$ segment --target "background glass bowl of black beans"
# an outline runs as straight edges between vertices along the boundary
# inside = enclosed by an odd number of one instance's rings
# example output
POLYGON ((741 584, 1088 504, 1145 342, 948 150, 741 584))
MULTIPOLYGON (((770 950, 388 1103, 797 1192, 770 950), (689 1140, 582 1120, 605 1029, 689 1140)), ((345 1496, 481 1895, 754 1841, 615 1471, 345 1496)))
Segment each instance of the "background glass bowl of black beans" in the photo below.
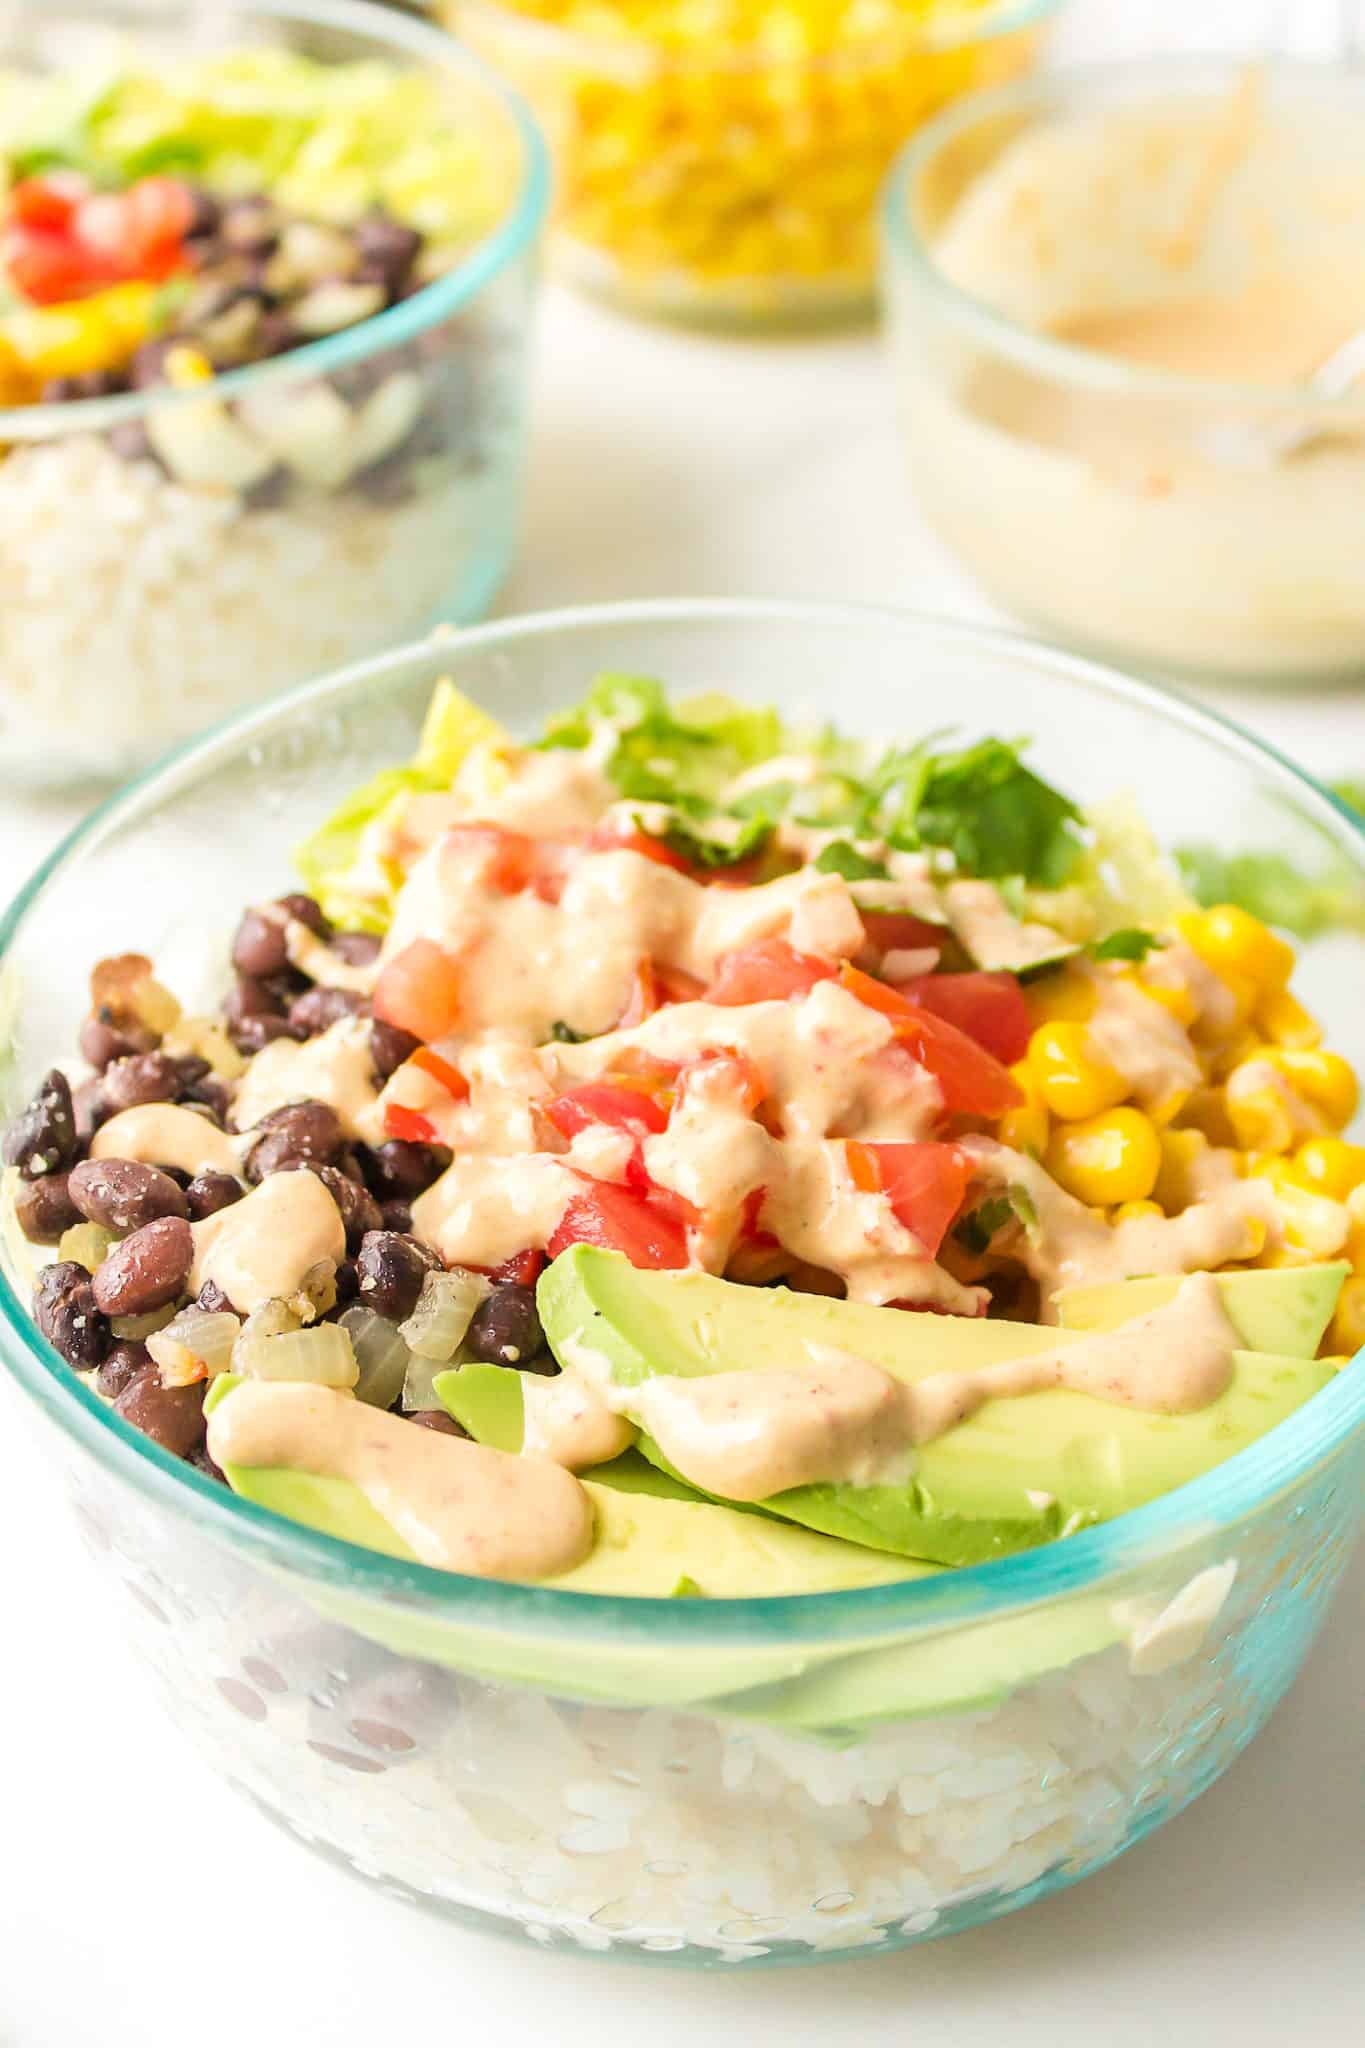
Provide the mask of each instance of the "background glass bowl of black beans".
POLYGON ((515 550, 520 518, 526 334, 548 181, 540 138, 523 106, 450 37, 415 19, 356 0, 228 0, 211 8, 147 7, 142 0, 68 0, 8 13, 0 40, 0 283, 0 766, 20 785, 53 786, 120 777, 236 708, 443 620, 467 621, 486 610, 515 550))
MULTIPOLYGON (((79 1164, 75 1119, 174 1097, 229 1143, 207 1037, 156 1009, 148 975, 244 1048, 318 1028, 337 993, 282 980, 279 926, 242 906, 267 906, 291 888, 290 848, 379 768, 411 758, 433 686, 443 677, 529 736, 603 669, 661 676, 682 693, 716 687, 793 712, 825 706, 835 677, 846 727, 869 734, 926 730, 949 701, 968 732, 1015 730, 1027 702, 1040 772, 1068 787, 1099 792, 1109 773, 1138 790, 1161 843, 1248 846, 1306 876, 1330 866, 1343 890, 1365 886, 1361 828, 1303 776, 1207 712, 1019 639, 870 608, 718 602, 620 606, 488 624, 368 662, 241 716, 108 805, 0 917, 0 1120, 10 1125, 10 1174, 80 1201, 48 1219, 49 1243, 0 1242, 0 1368, 16 1381, 168 1709, 213 1763, 273 1817, 369 1881, 462 1923, 661 1965, 808 1960, 832 1950, 872 1953, 970 1925, 1085 1876, 1175 1812, 1228 1767, 1289 1685, 1338 1584, 1362 1519, 1365 1377, 1349 1370, 1260 1443, 1176 1494, 1040 1549, 911 1583, 794 1597, 618 1599, 441 1573, 285 1520, 226 1489, 206 1459, 202 1384, 170 1388, 141 1362, 133 1311, 182 1278, 187 1217, 244 1190, 79 1164), (80 1269, 48 1283, 34 1324, 31 1268, 73 1213, 132 1244, 153 1229, 164 1273, 95 1257, 101 1300, 80 1269), (92 1073, 68 1084, 43 1077, 78 1044, 92 1073)), ((249 1176, 310 1162, 347 1205, 357 1299, 404 1312, 423 1279, 404 1203, 446 1163, 421 1144, 349 1158, 324 1104, 287 1104, 240 1162, 249 1176)), ((1347 931, 1303 946, 1301 991, 1356 1063, 1362 938, 1347 931)), ((547 1366, 514 1279, 491 1298, 475 1339, 498 1362, 547 1366)), ((380 1036, 368 1049, 380 1065, 406 1050, 380 1036)))

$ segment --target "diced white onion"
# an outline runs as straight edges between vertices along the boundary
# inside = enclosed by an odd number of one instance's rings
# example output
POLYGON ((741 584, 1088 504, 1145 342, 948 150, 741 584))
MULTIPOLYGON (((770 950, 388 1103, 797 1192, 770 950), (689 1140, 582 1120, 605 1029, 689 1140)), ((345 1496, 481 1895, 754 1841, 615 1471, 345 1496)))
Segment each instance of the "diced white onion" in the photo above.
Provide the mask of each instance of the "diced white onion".
POLYGON ((410 1352, 396 1326, 370 1308, 357 1304, 347 1309, 339 1319, 339 1327, 345 1329, 350 1339, 358 1368, 355 1392, 358 1399, 381 1408, 390 1408, 401 1392, 410 1361, 410 1352))
POLYGON ((427 1276, 418 1304, 398 1331, 414 1354, 443 1363, 450 1360, 462 1341, 477 1308, 488 1292, 488 1282, 481 1276, 458 1269, 447 1272, 433 1272, 427 1276))
POLYGON ((276 1296, 263 1302, 247 1316, 242 1332, 243 1338, 271 1337, 295 1331, 301 1327, 301 1320, 291 1304, 276 1296))
POLYGON ((226 1311, 207 1311, 195 1303, 185 1308, 163 1327, 147 1337, 147 1347, 165 1386, 182 1386, 219 1375, 234 1363, 234 1352, 242 1327, 237 1317, 226 1311))
POLYGON ((303 1382, 339 1389, 353 1389, 357 1378, 357 1366, 348 1333, 336 1323, 322 1323, 308 1329, 291 1331, 270 1338, 242 1334, 231 1353, 233 1370, 258 1380, 303 1382))
POLYGON ((111 1331, 117 1340, 141 1341, 167 1326, 176 1315, 174 1304, 169 1304, 141 1315, 111 1318, 111 1331))
POLYGON ((57 1248, 58 1260, 77 1262, 93 1274, 118 1240, 115 1234, 101 1225, 89 1221, 69 1227, 62 1235, 57 1248))
POLYGON ((313 1323, 335 1306, 337 1298, 335 1262, 324 1258, 312 1265, 304 1275, 297 1292, 289 1298, 287 1305, 305 1326, 313 1323))

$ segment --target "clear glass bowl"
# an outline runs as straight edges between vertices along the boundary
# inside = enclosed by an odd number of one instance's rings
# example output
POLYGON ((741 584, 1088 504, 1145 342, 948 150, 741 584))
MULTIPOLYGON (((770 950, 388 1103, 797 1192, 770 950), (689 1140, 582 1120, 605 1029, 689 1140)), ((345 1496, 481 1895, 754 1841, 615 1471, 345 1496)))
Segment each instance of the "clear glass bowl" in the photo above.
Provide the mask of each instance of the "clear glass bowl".
POLYGON ((551 252, 560 275, 634 313, 727 327, 802 325, 844 320, 870 311, 875 287, 876 190, 900 144, 929 114, 963 93, 1008 79, 1033 64, 1058 0, 987 0, 897 22, 842 37, 829 48, 799 42, 800 10, 766 25, 767 39, 739 45, 698 24, 684 42, 606 25, 587 34, 489 0, 441 0, 445 18, 525 93, 546 128, 556 160, 558 198, 551 252))
POLYGON ((883 278, 891 355, 907 451, 924 512, 991 593, 1020 615, 1081 650, 1173 676, 1231 682, 1359 679, 1365 671, 1365 596, 1354 543, 1355 507, 1365 480, 1365 397, 1328 401, 1306 392, 1298 370, 1251 384, 1145 367, 1077 340, 1097 317, 1247 290, 1246 332, 1271 329, 1298 306, 1325 328, 1320 357, 1308 337, 1303 371, 1365 321, 1356 256, 1365 226, 1365 81, 1340 68, 1271 62, 1252 71, 1229 60, 1161 59, 1029 79, 946 111, 908 144, 883 194, 883 278))
POLYGON ((48 787, 123 776, 232 710, 447 620, 481 616, 509 565, 521 516, 526 332, 549 178, 542 143, 521 102, 439 29, 354 0, 228 0, 207 10, 124 0, 47 0, 41 8, 7 9, 0 32, 0 65, 61 69, 121 35, 151 61, 225 44, 282 43, 329 64, 370 60, 426 70, 443 82, 451 120, 479 140, 500 215, 464 260, 438 281, 368 321, 275 359, 218 377, 210 393, 159 388, 118 397, 0 410, 0 764, 11 783, 48 787), (226 465, 204 420, 240 428, 254 406, 291 407, 331 407, 324 457, 360 431, 360 407, 380 402, 399 437, 372 464, 226 465))
MULTIPOLYGON (((170 1459, 79 1384, 38 1337, 10 1278, 0 1278, 0 1356, 44 1421, 91 1544, 126 1597, 127 1621, 177 1717, 217 1766, 275 1819, 370 1881, 469 1924, 660 1962, 799 1961, 943 1934, 1028 1902, 1101 1866, 1208 1786, 1255 1733, 1296 1672, 1340 1577, 1365 1497, 1365 1372, 1360 1361, 1287 1424, 1201 1481, 1133 1514, 1040 1551, 928 1581, 836 1595, 676 1602, 593 1597, 465 1579, 373 1555, 274 1518, 170 1459)), ((356 781, 411 748, 430 686, 443 673, 527 733, 605 666, 827 712, 857 731, 907 734, 938 726, 949 703, 968 732, 1036 730, 1040 767, 1081 792, 1135 786, 1166 842, 1214 834, 1308 864, 1333 857, 1365 884, 1365 834, 1318 789, 1255 741, 1174 699, 1011 638, 873 609, 715 602, 632 605, 495 624, 368 663, 237 720, 108 805, 53 856, 0 925, 0 1014, 12 1020, 3 1091, 11 1108, 76 1032, 92 958, 125 947, 143 948, 190 1001, 219 984, 239 906, 281 886, 291 844, 356 781)), ((1308 950, 1303 987, 1351 1052, 1365 940, 1308 950)))

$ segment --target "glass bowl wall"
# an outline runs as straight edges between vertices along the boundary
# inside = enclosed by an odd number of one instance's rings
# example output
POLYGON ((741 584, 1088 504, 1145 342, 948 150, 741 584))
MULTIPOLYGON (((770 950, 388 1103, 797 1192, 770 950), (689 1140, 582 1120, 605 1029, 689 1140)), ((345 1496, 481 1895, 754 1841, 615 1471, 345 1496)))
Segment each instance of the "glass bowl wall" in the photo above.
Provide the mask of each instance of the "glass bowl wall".
MULTIPOLYGON (((274 1818, 363 1877, 466 1923, 660 1963, 792 1961, 917 1941, 1011 1909, 1096 1869, 1203 1790, 1253 1736, 1293 1677, 1325 1612, 1360 1522, 1365 1461, 1365 1376, 1357 1363, 1282 1429, 1190 1488, 1048 1549, 921 1583, 847 1594, 739 1601, 627 1601, 467 1580, 369 1554, 273 1518, 163 1455, 74 1380, 28 1322, 14 1273, 0 1277, 0 1358, 41 1418, 84 1527, 173 1713, 213 1763, 274 1818)), ((431 684, 444 674, 527 734, 603 667, 657 673, 681 689, 721 687, 872 733, 914 734, 940 725, 948 704, 966 733, 1034 731, 1039 767, 1087 797, 1133 787, 1166 844, 1199 838, 1278 851, 1303 868, 1330 860, 1365 884, 1365 843, 1356 825, 1313 785, 1249 738, 1178 701, 1018 640, 868 608, 719 603, 626 606, 495 624, 383 657, 235 721, 115 800, 47 864, 0 927, 5 1108, 74 1040, 95 956, 136 947, 192 1002, 219 988, 236 912, 287 882, 290 846, 343 792, 412 745, 431 684)), ((1300 983, 1348 1054, 1365 1055, 1357 1011, 1365 941, 1309 947, 1300 983)))

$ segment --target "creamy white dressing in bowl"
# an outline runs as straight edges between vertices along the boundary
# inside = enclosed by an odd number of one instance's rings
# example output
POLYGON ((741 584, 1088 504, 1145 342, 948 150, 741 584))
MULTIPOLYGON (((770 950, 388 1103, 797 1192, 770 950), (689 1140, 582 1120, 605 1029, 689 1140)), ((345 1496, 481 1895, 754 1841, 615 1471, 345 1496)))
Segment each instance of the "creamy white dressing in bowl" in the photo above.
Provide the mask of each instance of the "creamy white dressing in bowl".
POLYGON ((908 147, 884 194, 884 279, 898 398, 917 487, 928 516, 995 597, 1074 645, 1171 673, 1241 681, 1352 678, 1365 671, 1365 603, 1353 539, 1365 473, 1365 388, 1333 403, 1312 395, 1305 380, 1365 322, 1365 84, 1328 68, 1158 61, 1046 78, 980 98, 940 118, 908 147), (1279 456, 1292 429, 1300 444, 1279 456))
MULTIPOLYGON (((752 1598, 619 1598, 480 1578, 366 1550, 237 1497, 136 1433, 59 1363, 30 1320, 19 1278, 0 1251, 0 1359, 40 1418, 127 1629, 183 1727, 255 1802, 346 1867, 459 1923, 663 1965, 806 1960, 833 1950, 883 1950, 968 1926, 1095 1870, 1214 1780, 1256 1731, 1292 1678, 1335 1589, 1360 1520, 1365 1391, 1359 1368, 1343 1374, 1282 1427, 1189 1488, 1035 1552, 952 1573, 834 1593, 775 1596, 776 1561, 757 1563, 752 1598)), ((200 743, 90 820, 0 919, 0 991, 12 1058, 0 1078, 5 1110, 15 1107, 80 1025, 90 962, 119 950, 146 950, 186 1003, 208 1008, 222 989, 229 936, 244 902, 269 900, 288 882, 290 847, 375 768, 410 756, 433 683, 444 674, 525 735, 605 668, 664 676, 678 692, 721 687, 791 715, 837 711, 848 730, 887 738, 936 726, 950 703, 966 738, 1031 728, 1038 772, 1088 798, 1131 785, 1165 846, 1205 836, 1279 855, 1306 873, 1330 853, 1365 885, 1365 839, 1311 783, 1228 725, 1135 683, 1005 636, 861 607, 721 603, 638 605, 504 623, 414 648, 306 689, 200 743)), ((1344 1052, 1360 1065, 1360 939, 1304 948, 1302 990, 1344 1052)), ((574 1419, 540 1415, 541 1447, 574 1419)), ((368 1474, 374 1447, 352 1447, 368 1474)))

